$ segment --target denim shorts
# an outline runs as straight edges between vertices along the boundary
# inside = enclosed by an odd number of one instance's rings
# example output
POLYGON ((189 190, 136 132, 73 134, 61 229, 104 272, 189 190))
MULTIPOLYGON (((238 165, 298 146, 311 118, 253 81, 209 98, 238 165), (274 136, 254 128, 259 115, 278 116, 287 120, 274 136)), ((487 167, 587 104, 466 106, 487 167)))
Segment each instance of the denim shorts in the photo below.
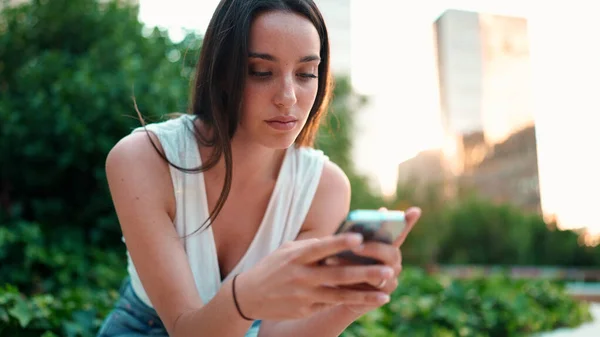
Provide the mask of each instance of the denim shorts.
MULTIPOLYGON (((135 293, 128 278, 126 279, 120 289, 120 296, 114 308, 104 321, 96 337, 132 337, 155 336, 168 337, 168 334, 156 311, 144 303, 135 293)), ((254 321, 251 327, 244 337, 257 337, 261 321, 254 321)))

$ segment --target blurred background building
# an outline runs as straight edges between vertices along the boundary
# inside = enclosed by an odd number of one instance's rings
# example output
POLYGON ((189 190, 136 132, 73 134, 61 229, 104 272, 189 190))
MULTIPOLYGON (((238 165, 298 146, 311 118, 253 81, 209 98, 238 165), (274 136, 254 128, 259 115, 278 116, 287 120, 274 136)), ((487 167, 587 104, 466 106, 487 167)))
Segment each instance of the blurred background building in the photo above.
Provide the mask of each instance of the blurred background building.
POLYGON ((522 18, 485 14, 469 11, 447 10, 434 23, 436 54, 439 84, 441 118, 445 142, 444 151, 426 151, 399 165, 399 177, 421 175, 419 180, 432 182, 443 180, 455 191, 458 184, 473 189, 480 195, 499 202, 508 202, 527 210, 541 212, 536 132, 532 104, 532 87, 527 20, 522 18))

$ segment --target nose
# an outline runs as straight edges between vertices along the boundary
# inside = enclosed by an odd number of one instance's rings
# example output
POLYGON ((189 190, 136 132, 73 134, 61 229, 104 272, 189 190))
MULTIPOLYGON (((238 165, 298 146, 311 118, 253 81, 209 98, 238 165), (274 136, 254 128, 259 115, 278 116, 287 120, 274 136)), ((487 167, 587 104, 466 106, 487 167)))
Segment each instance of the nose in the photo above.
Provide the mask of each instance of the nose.
POLYGON ((273 100, 275 105, 285 108, 289 108, 296 104, 297 100, 295 89, 294 85, 293 76, 285 76, 282 80, 276 93, 273 100))

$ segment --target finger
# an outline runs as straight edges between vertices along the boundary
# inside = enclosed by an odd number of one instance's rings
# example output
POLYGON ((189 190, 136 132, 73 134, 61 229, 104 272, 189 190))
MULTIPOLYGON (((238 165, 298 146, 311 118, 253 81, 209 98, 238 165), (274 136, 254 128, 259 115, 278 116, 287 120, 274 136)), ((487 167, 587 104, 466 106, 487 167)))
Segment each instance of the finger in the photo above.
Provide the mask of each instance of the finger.
POLYGON ((384 286, 380 288, 380 291, 385 293, 390 294, 394 292, 398 285, 398 280, 397 278, 393 278, 393 279, 388 280, 384 286))
POLYGON ((399 274, 401 270, 401 265, 398 265, 395 269, 393 276, 388 279, 384 278, 380 278, 379 280, 366 282, 372 289, 379 290, 389 294, 397 287, 398 283, 397 279, 399 274))
POLYGON ((405 212, 408 224, 413 225, 417 222, 420 217, 422 213, 422 211, 420 208, 416 207, 411 207, 405 212))
POLYGON ((402 233, 392 244, 398 248, 401 246, 412 229, 421 216, 421 209, 417 207, 411 207, 405 212, 406 220, 406 227, 402 233))
POLYGON ((366 289, 363 287, 368 286, 367 290, 371 290, 371 291, 375 290, 383 292, 387 294, 391 294, 397 288, 398 284, 398 280, 397 276, 396 276, 388 280, 382 279, 377 284, 367 283, 359 285, 360 288, 356 288, 358 285, 345 286, 345 288, 352 289, 366 289))
POLYGON ((402 270, 402 253, 399 248, 398 253, 399 251, 399 259, 398 264, 396 269, 395 267, 396 274, 395 272, 395 277, 398 277, 402 270))
POLYGON ((370 311, 377 309, 377 306, 347 306, 347 309, 353 312, 353 313, 362 315, 370 311))
POLYGON ((350 262, 340 258, 337 256, 334 256, 327 258, 323 261, 323 265, 330 266, 349 265, 353 265, 353 263, 350 263, 350 262))
POLYGON ((310 306, 311 313, 314 314, 322 311, 327 310, 337 305, 337 303, 315 303, 310 306))
POLYGON ((363 240, 362 235, 355 233, 349 233, 347 234, 340 234, 327 237, 312 241, 299 247, 297 261, 304 264, 315 263, 329 257, 346 250, 349 250, 361 244, 363 240))
POLYGON ((383 265, 384 264, 392 267, 399 263, 400 257, 400 253, 398 248, 392 245, 378 242, 367 242, 353 249, 353 252, 357 255, 368 257, 381 261, 383 265))
POLYGON ((309 279, 316 284, 325 284, 335 286, 350 285, 359 283, 380 284, 382 279, 389 279, 394 277, 395 271, 394 269, 388 266, 380 265, 373 265, 367 266, 356 265, 352 266, 321 266, 312 268, 309 272, 309 279))
POLYGON ((321 287, 316 289, 314 294, 316 298, 319 298, 319 302, 330 304, 364 305, 381 305, 389 302, 389 295, 381 291, 362 290, 364 291, 350 289, 327 287, 321 287))
POLYGON ((319 241, 319 239, 317 238, 311 238, 309 239, 305 239, 289 241, 284 242, 279 248, 281 250, 290 252, 292 251, 296 251, 307 245, 308 245, 312 243, 313 244, 319 241))

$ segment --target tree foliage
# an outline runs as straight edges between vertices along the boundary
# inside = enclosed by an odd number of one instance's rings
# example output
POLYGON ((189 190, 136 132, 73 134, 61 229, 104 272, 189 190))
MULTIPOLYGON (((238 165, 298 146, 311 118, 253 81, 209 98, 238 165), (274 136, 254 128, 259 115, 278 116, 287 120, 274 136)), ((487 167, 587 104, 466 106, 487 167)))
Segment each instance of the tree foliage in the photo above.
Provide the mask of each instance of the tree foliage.
POLYGON ((104 161, 109 150, 118 140, 139 124, 133 106, 133 95, 145 116, 157 118, 169 112, 185 110, 190 77, 193 69, 192 59, 199 47, 199 40, 191 37, 177 44, 171 42, 165 32, 155 29, 143 36, 136 9, 113 2, 101 5, 91 0, 34 1, 30 4, 4 9, 0 21, 0 152, 0 191, 2 211, 10 216, 40 223, 64 237, 63 228, 80 230, 74 239, 94 243, 102 242, 108 236, 112 242, 118 229, 107 190, 104 172, 104 161), (183 61, 185 51, 190 55, 183 61))
POLYGON ((342 168, 348 177, 351 185, 352 194, 351 203, 351 208, 367 208, 376 209, 385 205, 383 198, 375 191, 371 188, 367 177, 357 172, 352 160, 352 150, 354 130, 355 128, 354 124, 355 116, 366 102, 366 97, 360 95, 353 91, 349 77, 342 75, 336 77, 332 104, 329 113, 323 122, 318 134, 316 143, 316 147, 322 150, 328 155, 330 159, 342 168))
POLYGON ((585 267, 597 267, 600 263, 600 246, 586 246, 582 240, 582 233, 571 230, 558 230, 556 223, 546 223, 541 215, 524 212, 518 208, 509 204, 499 204, 483 199, 472 193, 465 194, 452 199, 443 196, 443 187, 436 185, 417 188, 411 183, 398 186, 397 198, 391 205, 395 208, 402 209, 415 205, 420 206, 423 210, 423 216, 410 234, 402 248, 405 263, 420 265, 443 264, 521 265, 585 267))

